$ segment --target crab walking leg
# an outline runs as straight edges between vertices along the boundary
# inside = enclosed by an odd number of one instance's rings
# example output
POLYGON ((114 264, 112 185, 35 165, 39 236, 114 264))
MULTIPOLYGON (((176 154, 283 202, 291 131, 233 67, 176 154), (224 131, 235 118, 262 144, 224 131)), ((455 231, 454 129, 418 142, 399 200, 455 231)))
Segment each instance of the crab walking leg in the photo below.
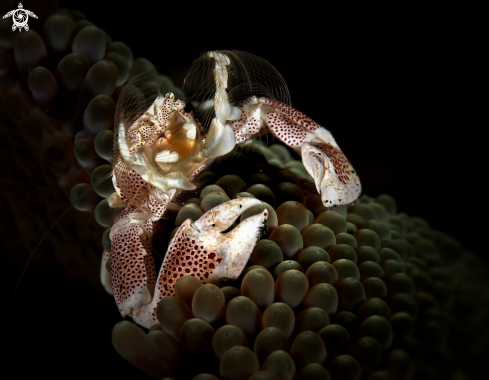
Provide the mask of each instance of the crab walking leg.
POLYGON ((156 308, 158 303, 163 297, 174 295, 174 286, 178 278, 187 275, 195 276, 204 283, 212 283, 217 284, 222 279, 236 279, 244 268, 258 239, 265 227, 268 214, 266 208, 263 212, 245 219, 235 228, 226 234, 222 233, 237 219, 242 212, 255 205, 263 203, 259 200, 252 198, 237 198, 217 206, 200 217, 195 223, 188 219, 181 225, 172 240, 167 252, 158 277, 155 293, 152 302, 135 311, 132 316, 135 322, 148 328, 157 322, 156 315, 156 308))
POLYGON ((280 140, 295 150, 302 156, 303 164, 310 175, 314 178, 317 189, 321 196, 324 205, 328 207, 347 204, 357 199, 361 192, 360 181, 352 166, 339 147, 330 132, 302 113, 291 107, 278 101, 267 98, 253 96, 246 100, 235 105, 241 110, 241 116, 236 120, 229 122, 235 131, 236 143, 247 141, 269 130, 280 140))

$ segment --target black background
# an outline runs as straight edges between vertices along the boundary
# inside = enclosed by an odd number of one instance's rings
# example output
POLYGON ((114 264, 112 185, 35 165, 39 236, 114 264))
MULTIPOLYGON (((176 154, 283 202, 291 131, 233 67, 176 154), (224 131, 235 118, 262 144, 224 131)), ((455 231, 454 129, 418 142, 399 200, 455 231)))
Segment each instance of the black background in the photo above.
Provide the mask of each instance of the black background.
MULTIPOLYGON (((185 2, 146 1, 128 3, 86 0, 82 1, 60 1, 62 7, 80 10, 96 25, 104 29, 114 40, 127 43, 137 57, 150 59, 161 73, 171 76, 179 86, 189 65, 201 52, 218 49, 243 50, 265 58, 277 68, 289 86, 293 105, 330 130, 360 176, 365 194, 373 196, 383 193, 393 194, 398 203, 398 210, 413 216, 422 216, 436 229, 444 231, 461 241, 468 249, 483 257, 486 253, 483 218, 487 211, 485 178, 487 117, 481 118, 485 89, 482 84, 480 26, 475 18, 477 10, 409 8, 356 8, 352 5, 343 11, 300 3, 268 6, 261 2, 247 3, 201 3, 197 6, 185 2)), ((115 304, 100 288, 95 290, 81 280, 71 280, 59 269, 52 269, 52 280, 47 284, 38 281, 35 273, 28 270, 19 290, 13 312, 3 328, 14 334, 16 343, 11 349, 5 365, 15 369, 21 379, 31 375, 49 375, 55 378, 145 377, 116 354, 110 342, 110 329, 120 319, 115 304)), ((13 285, 9 282, 4 300, 6 310, 13 285)), ((19 275, 16 268, 6 278, 10 281, 19 275)), ((24 2, 25 7, 37 13, 34 4, 24 2)), ((14 249, 16 242, 5 242, 6 249, 14 249)), ((99 274, 93 269, 93 278, 99 274)))

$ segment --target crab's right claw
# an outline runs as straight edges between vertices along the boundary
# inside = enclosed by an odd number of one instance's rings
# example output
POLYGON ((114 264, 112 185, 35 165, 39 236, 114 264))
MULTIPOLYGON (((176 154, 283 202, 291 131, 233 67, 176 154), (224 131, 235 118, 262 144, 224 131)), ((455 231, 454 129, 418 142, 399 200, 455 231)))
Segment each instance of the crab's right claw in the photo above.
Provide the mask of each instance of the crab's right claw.
POLYGON ((244 220, 230 232, 223 233, 244 211, 255 205, 262 204, 260 200, 253 198, 237 198, 219 205, 205 213, 195 223, 188 219, 183 223, 175 235, 167 251, 157 283, 155 298, 160 298, 170 295, 174 295, 174 285, 177 279, 184 275, 193 275, 205 283, 217 283, 224 279, 236 279, 244 268, 258 239, 266 226, 268 212, 265 210, 244 220))
POLYGON ((318 192, 321 196, 322 201, 325 206, 329 207, 347 204, 356 200, 359 196, 361 192, 361 188, 360 181, 352 166, 343 153, 337 146, 323 142, 313 142, 304 142, 301 149, 303 163, 307 171, 314 179, 318 192))

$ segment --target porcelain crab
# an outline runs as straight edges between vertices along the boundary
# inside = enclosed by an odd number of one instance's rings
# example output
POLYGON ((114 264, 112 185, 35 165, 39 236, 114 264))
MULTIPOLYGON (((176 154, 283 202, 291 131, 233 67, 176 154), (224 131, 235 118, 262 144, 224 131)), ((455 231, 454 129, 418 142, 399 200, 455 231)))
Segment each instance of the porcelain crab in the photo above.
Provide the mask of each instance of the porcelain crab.
POLYGON ((196 189, 195 179, 214 159, 232 151, 235 145, 269 132, 299 153, 308 172, 313 178, 324 205, 330 207, 353 202, 361 193, 360 181, 353 168, 336 143, 330 132, 288 104, 287 91, 281 75, 265 60, 247 53, 232 51, 212 51, 204 55, 193 64, 183 86, 196 88, 207 96, 201 104, 203 110, 201 120, 191 113, 185 111, 185 103, 170 93, 164 95, 160 92, 145 105, 131 98, 131 85, 126 86, 119 99, 116 114, 113 169, 112 179, 116 192, 108 199, 111 207, 126 207, 115 219, 110 233, 111 253, 104 251, 101 269, 102 282, 108 292, 114 295, 122 316, 131 316, 136 323, 148 328, 157 321, 155 311, 157 304, 163 297, 173 295, 175 280, 184 275, 196 276, 204 283, 218 283, 223 279, 236 279, 244 268, 267 218, 266 210, 243 221, 230 232, 223 233, 243 211, 262 202, 252 198, 237 198, 211 209, 195 222, 189 219, 184 222, 171 240, 160 271, 157 277, 149 242, 153 229, 153 223, 162 217, 170 202, 180 191, 196 189), (203 85, 206 70, 210 73, 211 91, 203 85), (105 268, 110 257, 111 273, 105 268))

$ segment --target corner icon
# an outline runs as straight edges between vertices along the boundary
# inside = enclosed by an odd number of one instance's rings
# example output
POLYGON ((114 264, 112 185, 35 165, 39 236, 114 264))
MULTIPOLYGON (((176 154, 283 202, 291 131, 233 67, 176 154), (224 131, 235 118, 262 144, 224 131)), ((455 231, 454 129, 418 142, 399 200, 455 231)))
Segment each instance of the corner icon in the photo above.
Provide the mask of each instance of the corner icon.
POLYGON ((27 31, 30 29, 27 23, 29 16, 33 17, 37 19, 37 15, 30 11, 24 9, 22 3, 19 3, 18 8, 14 10, 10 11, 2 17, 5 18, 12 16, 13 21, 12 30, 14 31, 18 28, 20 33, 23 27, 27 31))

